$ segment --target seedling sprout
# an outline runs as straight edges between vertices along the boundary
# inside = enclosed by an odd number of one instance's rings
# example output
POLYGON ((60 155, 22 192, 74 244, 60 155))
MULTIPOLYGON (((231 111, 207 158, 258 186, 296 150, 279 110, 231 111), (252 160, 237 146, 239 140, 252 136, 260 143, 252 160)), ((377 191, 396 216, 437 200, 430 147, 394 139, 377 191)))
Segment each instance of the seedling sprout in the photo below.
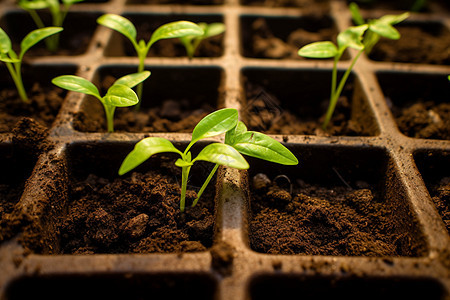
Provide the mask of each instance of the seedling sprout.
POLYGON ((96 97, 102 104, 104 108, 107 122, 107 128, 108 132, 113 132, 114 130, 113 120, 116 107, 125 107, 132 106, 138 103, 139 100, 136 94, 131 88, 132 88, 146 79, 150 76, 149 70, 137 73, 131 74, 118 78, 108 90, 105 96, 101 97, 101 96, 96 86, 84 78, 72 75, 65 75, 57 77, 52 80, 52 83, 59 87, 69 90, 82 93, 96 97))
POLYGON ((204 117, 196 126, 193 131, 191 141, 183 153, 179 150, 169 141, 163 138, 157 137, 153 137, 145 138, 137 143, 134 148, 123 161, 118 173, 122 175, 132 170, 157 153, 170 152, 179 154, 180 158, 175 163, 175 165, 182 168, 182 180, 180 202, 180 209, 183 213, 185 206, 186 190, 190 170, 194 163, 198 161, 206 161, 216 164, 200 189, 195 200, 193 201, 192 206, 195 206, 212 178, 214 174, 220 165, 240 169, 249 169, 249 164, 242 155, 243 154, 266 160, 272 162, 287 165, 297 165, 299 160, 285 147, 277 141, 261 133, 247 130, 246 126, 242 122, 238 121, 238 112, 236 109, 226 108, 214 112, 204 117), (189 149, 199 140, 219 135, 225 133, 225 143, 213 143, 206 146, 200 152, 194 159, 189 149))
MULTIPOLYGON (((144 63, 151 46, 156 42, 163 39, 178 38, 185 36, 199 36, 203 35, 203 31, 197 24, 187 21, 180 21, 168 23, 161 26, 154 31, 148 43, 143 40, 137 41, 137 30, 131 21, 121 16, 113 14, 105 14, 98 18, 97 22, 102 25, 114 30, 120 33, 130 40, 136 51, 139 59, 138 72, 144 71, 144 63)), ((143 86, 140 83, 137 87, 137 94, 139 99, 141 99, 143 86)), ((137 106, 138 110, 140 107, 140 101, 137 106)))
POLYGON ((208 24, 203 22, 197 24, 204 31, 203 35, 199 36, 185 36, 180 38, 181 43, 183 44, 187 52, 187 56, 191 59, 193 58, 196 50, 202 41, 206 39, 223 33, 226 29, 224 23, 212 23, 208 24))
MULTIPOLYGON (((65 19, 70 8, 74 4, 85 0, 61 0, 62 4, 62 8, 59 1, 60 0, 19 0, 18 5, 29 13, 38 28, 43 28, 45 27, 44 23, 39 15, 36 11, 43 9, 48 9, 52 17, 52 26, 58 27, 62 27, 65 19)), ((54 52, 58 50, 59 46, 59 35, 54 35, 45 41, 48 51, 54 52)))
POLYGON ((12 49, 12 45, 11 41, 9 37, 4 30, 0 28, 0 61, 3 61, 6 65, 16 86, 19 95, 22 101, 29 103, 29 99, 26 93, 23 83, 22 79, 21 68, 23 57, 26 52, 30 48, 37 43, 42 40, 50 36, 58 33, 62 31, 63 29, 59 27, 46 27, 48 28, 37 29, 30 32, 21 42, 19 55, 12 49))
POLYGON ((400 38, 400 33, 392 26, 407 18, 410 13, 404 13, 400 15, 387 15, 375 20, 371 20, 366 24, 362 24, 364 21, 360 14, 356 4, 352 3, 350 9, 353 15, 354 19, 358 26, 352 26, 337 35, 337 46, 330 41, 322 41, 309 44, 303 47, 298 51, 298 55, 310 58, 334 58, 334 62, 332 74, 330 101, 322 126, 325 131, 334 112, 335 107, 352 69, 363 52, 369 53, 380 37, 384 37, 395 40, 400 38), (337 64, 347 48, 352 48, 358 51, 356 55, 337 86, 337 64))

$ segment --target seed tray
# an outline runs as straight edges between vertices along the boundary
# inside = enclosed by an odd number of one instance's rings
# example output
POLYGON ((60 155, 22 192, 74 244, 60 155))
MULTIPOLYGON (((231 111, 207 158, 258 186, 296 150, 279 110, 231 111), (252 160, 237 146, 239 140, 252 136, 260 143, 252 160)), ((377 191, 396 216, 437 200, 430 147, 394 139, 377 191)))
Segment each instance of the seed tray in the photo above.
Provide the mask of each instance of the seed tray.
MULTIPOLYGON (((32 296, 49 298, 117 298, 142 299, 151 296, 156 298, 219 299, 261 299, 286 298, 297 294, 307 298, 370 299, 408 297, 415 299, 450 299, 450 236, 446 229, 448 221, 432 201, 436 195, 433 186, 449 176, 450 140, 419 137, 401 131, 396 120, 397 109, 411 102, 431 98, 438 103, 449 102, 450 90, 446 77, 450 72, 450 65, 438 64, 375 61, 365 56, 361 57, 353 70, 346 95, 350 104, 345 116, 361 130, 328 135, 322 132, 300 133, 284 128, 270 130, 265 121, 282 119, 287 110, 303 119, 317 119, 326 110, 315 97, 326 98, 333 62, 329 60, 306 60, 288 56, 284 59, 255 57, 249 48, 254 21, 262 18, 277 27, 271 32, 280 39, 287 39, 287 32, 307 24, 312 15, 324 16, 328 27, 337 32, 351 25, 351 18, 344 1, 330 1, 317 10, 307 7, 269 7, 237 0, 199 1, 190 5, 118 0, 85 2, 73 6, 69 14, 76 24, 89 23, 88 43, 74 52, 47 56, 38 50, 27 55, 27 66, 42 71, 49 69, 58 74, 68 71, 91 80, 99 87, 108 76, 118 77, 137 68, 137 58, 127 55, 127 42, 111 30, 95 24, 95 18, 104 13, 115 13, 134 18, 149 30, 161 23, 182 19, 198 21, 224 21, 227 32, 213 42, 220 49, 217 55, 197 57, 192 60, 177 55, 170 57, 157 53, 146 58, 146 68, 153 73, 144 86, 144 110, 158 107, 167 99, 177 102, 190 102, 192 116, 207 103, 207 111, 227 107, 238 109, 242 120, 285 144, 300 160, 299 166, 286 167, 250 159, 250 171, 219 168, 212 199, 201 199, 214 203, 214 225, 208 238, 213 242, 204 251, 138 254, 130 253, 65 254, 59 224, 61 216, 68 215, 74 192, 71 184, 90 173, 113 180, 124 157, 140 139, 151 136, 168 138, 182 149, 190 140, 190 126, 172 131, 150 125, 131 132, 116 122, 117 131, 110 135, 101 127, 78 128, 76 122, 80 115, 91 115, 102 109, 95 101, 78 93, 68 92, 45 141, 53 146, 39 148, 42 153, 35 158, 36 148, 19 148, 14 133, 0 133, 0 148, 4 170, 0 177, 0 186, 24 186, 19 201, 6 212, 21 217, 19 223, 9 224, 14 230, 0 245, 0 294, 2 299, 21 299, 32 296), (319 254, 292 253, 276 254, 255 246, 254 239, 260 234, 254 228, 255 190, 252 183, 254 176, 262 171, 282 186, 286 177, 297 185, 309 182, 328 187, 363 185, 366 190, 372 190, 385 213, 386 228, 395 245, 393 253, 362 255, 358 251, 335 255, 333 250, 319 254), (23 240, 24 235, 33 236, 39 243, 32 247, 23 240), (15 176, 8 175, 12 168, 15 176)), ((24 33, 20 24, 32 24, 28 16, 11 1, 2 1, 0 7, 0 23, 7 33, 16 32, 18 43, 24 33)), ((449 12, 443 3, 431 2, 426 12, 412 15, 404 24, 436 24, 444 31, 450 31, 449 12)), ((141 170, 164 163, 165 158, 159 156, 151 159, 141 170)), ((347 50, 345 59, 339 65, 341 73, 356 53, 347 50)), ((362 10, 365 16, 383 15, 386 10, 362 10)), ((62 39, 62 49, 71 48, 69 36, 62 39)), ((102 116, 96 116, 96 122, 103 124, 102 116)))

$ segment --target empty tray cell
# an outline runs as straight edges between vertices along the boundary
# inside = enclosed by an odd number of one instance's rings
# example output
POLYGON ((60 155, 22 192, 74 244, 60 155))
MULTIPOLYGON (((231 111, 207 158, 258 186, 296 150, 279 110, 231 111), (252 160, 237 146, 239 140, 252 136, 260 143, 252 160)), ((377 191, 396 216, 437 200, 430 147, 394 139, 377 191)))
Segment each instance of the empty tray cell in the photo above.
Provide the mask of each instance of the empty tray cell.
MULTIPOLYGON (((141 108, 138 112, 134 107, 116 108, 114 120, 115 131, 138 132, 191 132, 197 123, 205 116, 219 107, 223 101, 223 70, 217 67, 175 67, 146 66, 147 70, 151 71, 151 76, 144 82, 141 108)), ((87 132, 106 131, 106 122, 103 109, 99 101, 91 96, 86 96, 83 101, 81 110, 74 115, 74 128, 79 131, 87 132)), ((95 84, 101 88, 103 96, 114 81, 122 76, 136 72, 138 67, 104 66, 99 69, 94 80, 95 84)))
POLYGON ((402 184, 392 161, 384 150, 380 148, 371 149, 354 147, 318 146, 289 146, 300 162, 298 166, 286 167, 259 161, 251 161, 249 183, 251 187, 249 231, 250 246, 254 251, 271 254, 289 254, 351 256, 421 256, 427 254, 424 238, 415 216, 409 205, 406 189, 402 184))
POLYGON ((418 167, 424 181, 428 189, 430 195, 450 235, 450 151, 428 151, 422 150, 416 152, 414 156, 418 167))
POLYGON ((180 273, 135 274, 131 273, 121 274, 112 273, 108 274, 94 274, 72 275, 63 274, 58 276, 23 277, 15 280, 8 286, 5 295, 5 300, 25 299, 36 296, 40 299, 61 299, 61 294, 66 299, 88 299, 92 300, 97 299, 128 299, 132 300, 149 299, 190 299, 201 300, 214 299, 217 292, 217 280, 208 274, 180 272, 180 273))
MULTIPOLYGON (((332 71, 309 69, 300 70, 296 69, 262 68, 245 68, 242 73, 242 78, 246 100, 242 109, 246 119, 246 123, 250 129, 272 134, 332 135, 339 136, 347 135, 352 136, 359 136, 378 135, 379 129, 358 79, 351 75, 347 81, 330 123, 325 133, 321 128, 329 102, 332 71)), ((344 73, 338 72, 338 80, 344 73)))
MULTIPOLYGON (((215 199, 214 184, 210 184, 197 205, 192 209, 190 205, 196 196, 196 192, 208 175, 208 171, 214 167, 210 164, 206 165, 195 164, 191 171, 191 179, 188 186, 185 214, 180 212, 180 195, 181 169, 173 164, 179 156, 175 154, 170 155, 157 155, 151 158, 142 166, 122 176, 118 175, 119 166, 136 143, 93 143, 77 143, 69 145, 64 153, 67 167, 67 174, 61 174, 54 180, 61 180, 68 185, 68 199, 52 199, 67 203, 67 207, 53 223, 60 224, 56 230, 44 234, 57 236, 58 243, 50 246, 49 254, 76 254, 113 253, 156 253, 193 252, 204 251, 212 245, 215 219, 214 214, 215 199)), ((187 144, 174 143, 181 151, 187 144)), ((193 156, 199 152, 196 145, 193 150, 193 156)), ((62 197, 55 191, 55 197, 62 197)))
POLYGON ((249 286, 250 299, 255 300, 273 299, 277 298, 282 299, 288 299, 292 295, 298 295, 303 299, 365 299, 369 300, 382 299, 387 299, 391 300, 400 299, 422 299, 439 300, 444 299, 448 296, 444 288, 441 283, 433 279, 427 278, 375 277, 368 276, 363 278, 349 277, 326 277, 312 276, 312 277, 289 275, 272 276, 268 275, 261 275, 254 277, 249 286))
POLYGON ((377 77, 388 105, 390 107, 399 129, 402 133, 410 137, 430 139, 437 139, 450 140, 450 104, 448 101, 450 94, 449 83, 447 78, 447 74, 440 74, 436 73, 432 74, 390 72, 377 72, 377 77))
POLYGON ((329 8, 329 0, 321 0, 317 1, 309 0, 240 0, 242 5, 258 6, 271 7, 295 7, 308 9, 315 10, 321 9, 326 10, 329 8))
POLYGON ((22 65, 22 76, 26 92, 30 102, 26 103, 22 101, 18 94, 17 89, 8 70, 4 65, 0 66, 1 81, 0 86, 0 132, 10 132, 17 124, 24 117, 32 118, 41 125, 50 128, 57 115, 62 104, 66 93, 52 84, 51 81, 54 77, 65 74, 73 74, 76 70, 76 66, 68 64, 50 65, 39 64, 34 66, 28 65, 22 65))
POLYGON ((401 34, 401 38, 397 40, 381 39, 370 54, 370 58, 377 61, 396 62, 424 64, 450 65, 450 31, 440 23, 428 21, 430 22, 407 22, 401 23, 395 26, 401 34))
POLYGON ((309 43, 326 40, 335 40, 337 33, 333 19, 328 16, 322 16, 310 15, 312 16, 292 17, 276 17, 242 16, 240 24, 241 36, 241 52, 243 56, 253 58, 286 59, 303 59, 297 53, 300 48, 309 43))
MULTIPOLYGON (((211 14, 205 15, 183 14, 174 14, 160 15, 156 14, 130 13, 122 15, 133 23, 137 31, 137 41, 143 40, 148 43, 153 32, 159 27, 170 22, 181 21, 190 21, 196 23, 202 22, 207 23, 223 22, 223 16, 211 14)), ((160 40, 153 44, 147 56, 150 57, 186 57, 186 51, 184 47, 178 39, 167 39, 160 40)), ((126 56, 137 57, 137 54, 130 40, 117 32, 114 31, 112 34, 104 53, 107 56, 126 56)), ((198 47, 194 57, 220 57, 223 53, 223 38, 225 33, 203 40, 198 47)))
MULTIPOLYGON (((64 30, 60 34, 57 52, 47 50, 45 41, 40 42, 29 50, 26 55, 37 56, 60 55, 67 55, 71 56, 80 55, 85 53, 91 41, 93 35, 97 26, 96 19, 102 14, 94 11, 86 12, 73 12, 69 11, 63 25, 64 30)), ((31 31, 38 28, 29 14, 24 11, 13 11, 6 14, 0 21, 1 26, 9 35, 13 43, 14 49, 19 49, 19 45, 22 39, 31 31)), ((39 13, 45 26, 52 26, 52 22, 50 13, 39 13)))

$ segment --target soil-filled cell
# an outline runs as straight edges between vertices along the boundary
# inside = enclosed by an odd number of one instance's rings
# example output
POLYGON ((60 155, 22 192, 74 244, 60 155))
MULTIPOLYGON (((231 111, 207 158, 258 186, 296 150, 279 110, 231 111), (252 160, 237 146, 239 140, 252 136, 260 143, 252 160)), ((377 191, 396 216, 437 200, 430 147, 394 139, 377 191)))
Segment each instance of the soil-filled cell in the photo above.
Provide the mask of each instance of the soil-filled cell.
MULTIPOLYGON (((83 54, 87 51, 93 35, 97 27, 96 19, 102 14, 96 11, 86 12, 71 12, 69 11, 63 25, 64 30, 60 33, 59 38, 58 47, 56 51, 48 51, 46 41, 40 41, 37 45, 32 47, 25 55, 36 56, 63 55, 75 56, 83 54)), ((31 31, 38 28, 29 14, 23 11, 14 11, 6 14, 0 21, 1 26, 9 36, 12 41, 14 49, 20 49, 20 41, 31 31)), ((49 13, 44 12, 40 14, 43 23, 47 26, 52 26, 52 21, 49 13)))
POLYGON ((0 84, 0 132, 10 132, 18 123, 22 118, 26 117, 31 118, 43 126, 49 128, 51 127, 55 119, 64 100, 65 91, 53 85, 50 81, 57 76, 67 74, 74 74, 76 71, 76 66, 67 64, 59 65, 45 65, 41 64, 36 66, 22 65, 22 76, 26 92, 29 99, 29 103, 25 103, 20 97, 14 84, 10 74, 5 66, 0 66, 0 72, 2 80, 0 84))
POLYGON ((421 256, 426 254, 426 245, 414 213, 409 206, 406 192, 392 161, 383 149, 367 149, 330 147, 290 147, 300 162, 296 167, 282 167, 274 165, 258 165, 257 161, 252 161, 249 182, 251 189, 249 230, 250 246, 254 251, 271 254, 289 254, 351 256, 421 256), (263 173, 270 168, 270 173, 263 173))
MULTIPOLYGON (((117 108, 115 113, 114 122, 115 131, 130 132, 192 132, 196 124, 205 116, 221 106, 223 99, 223 70, 217 67, 171 67, 147 66, 146 70, 150 71, 151 75, 144 83, 140 109, 136 111, 136 107, 117 108)), ((81 110, 74 114, 74 128, 79 131, 86 132, 98 132, 106 131, 106 122, 103 109, 99 101, 93 97, 87 95, 83 101, 81 110)), ((136 72, 138 67, 106 66, 99 69, 95 76, 94 83, 99 86, 103 95, 116 79, 122 76, 136 72)))
POLYGON ((64 295, 64 299, 71 299, 75 300, 82 299, 92 300, 97 299, 128 299, 132 300, 145 299, 188 299, 203 300, 214 299, 217 288, 217 281, 211 276, 207 274, 197 273, 182 273, 172 274, 168 273, 138 274, 127 273, 123 274, 70 275, 30 277, 23 277, 16 280, 9 285, 5 293, 5 299, 11 300, 26 299, 34 297, 41 299, 61 299, 61 295, 64 295))
POLYGON ((378 81, 383 92, 387 103, 391 110, 400 131, 407 136, 416 138, 450 140, 450 104, 447 99, 450 99, 450 84, 447 78, 447 74, 437 74, 386 72, 377 73, 378 81))
POLYGON ((385 39, 381 39, 373 49, 369 56, 372 59, 376 61, 395 62, 423 64, 450 65, 450 32, 445 26, 440 23, 431 22, 423 23, 406 22, 395 25, 401 35, 400 39, 396 40, 385 39))
POLYGON ((249 285, 250 299, 255 300, 261 300, 278 298, 283 299, 287 299, 292 295, 297 295, 303 299, 346 299, 350 300, 363 299, 371 300, 386 299, 390 300, 401 299, 413 299, 417 300, 426 299, 435 300, 446 299, 447 295, 444 288, 438 281, 427 278, 416 279, 396 277, 377 278, 377 277, 354 278, 350 277, 339 278, 335 277, 328 277, 276 276, 262 275, 253 278, 249 285))
POLYGON ((240 18, 241 42, 241 52, 243 56, 251 58, 284 59, 304 59, 297 54, 298 50, 305 45, 314 42, 328 40, 335 40, 337 33, 333 20, 328 16, 323 16, 309 15, 311 16, 293 17, 266 17, 244 16, 240 18))
POLYGON ((450 151, 444 151, 440 152, 436 151, 428 151, 422 150, 415 153, 414 158, 431 197, 433 202, 441 217, 449 234, 450 234, 450 151))
MULTIPOLYGON (((60 225, 57 230, 60 243, 52 248, 55 253, 75 253, 79 254, 110 253, 167 253, 204 251, 212 245, 215 219, 214 214, 215 199, 213 179, 195 208, 189 207, 196 196, 196 192, 208 175, 213 166, 209 164, 196 164, 191 170, 191 178, 186 196, 186 209, 184 214, 180 210, 180 193, 181 169, 174 165, 178 155, 159 155, 151 158, 142 166, 122 176, 117 175, 120 165, 135 144, 119 144, 109 143, 85 144, 71 144, 66 151, 68 194, 68 202, 67 213, 63 214, 55 223, 60 225)), ((186 145, 177 143, 176 146, 182 151, 186 145)), ((199 150, 194 148, 193 155, 199 150)))
MULTIPOLYGON (((148 14, 129 14, 122 15, 133 23, 137 31, 136 41, 143 40, 147 43, 149 42, 153 32, 159 27, 170 22, 181 21, 190 21, 196 23, 203 22, 208 24, 218 22, 223 22, 223 17, 219 15, 170 14, 166 15, 148 14)), ((186 57, 186 50, 178 39, 167 39, 160 40, 153 44, 148 53, 147 57, 186 57)), ((104 52, 105 56, 113 56, 111 57, 124 56, 137 57, 137 54, 130 40, 114 30, 104 52)), ((220 57, 223 53, 223 38, 225 33, 203 40, 198 47, 193 58, 198 57, 220 57)))
POLYGON ((256 6, 271 7, 294 7, 307 9, 312 10, 319 10, 323 9, 324 10, 329 8, 329 1, 327 0, 314 1, 310 0, 240 0, 242 5, 256 6))
MULTIPOLYGON (((296 134, 309 135, 360 136, 377 135, 379 131, 378 126, 357 78, 351 75, 347 82, 339 99, 331 121, 325 130, 321 129, 329 102, 332 71, 280 69, 274 68, 244 68, 242 75, 242 83, 244 87, 245 99, 242 110, 249 128, 271 134, 296 134)), ((341 78, 344 72, 340 71, 337 78, 341 78)))

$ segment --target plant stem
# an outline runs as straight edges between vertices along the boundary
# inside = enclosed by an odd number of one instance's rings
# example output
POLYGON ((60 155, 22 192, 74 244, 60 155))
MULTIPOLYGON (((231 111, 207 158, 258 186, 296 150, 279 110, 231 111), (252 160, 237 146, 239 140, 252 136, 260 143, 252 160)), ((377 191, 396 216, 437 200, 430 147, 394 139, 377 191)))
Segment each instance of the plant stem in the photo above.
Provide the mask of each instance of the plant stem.
POLYGON ((185 202, 187 185, 189 173, 191 166, 186 166, 188 167, 182 167, 182 186, 181 191, 180 208, 181 212, 184 212, 185 206, 185 202))
POLYGON ((324 122, 322 126, 322 127, 325 131, 331 118, 334 112, 335 107, 347 80, 356 62, 360 56, 364 51, 364 49, 361 49, 353 60, 350 66, 346 71, 343 76, 336 91, 335 91, 333 96, 330 100, 330 103, 327 110, 324 122))
POLYGON ((197 203, 199 199, 208 185, 213 176, 217 170, 219 166, 219 164, 216 164, 213 169, 210 173, 208 177, 203 184, 197 195, 197 197, 193 202, 191 206, 194 207, 197 203))
MULTIPOLYGON (((138 53, 139 61, 138 69, 138 73, 144 71, 145 63, 145 59, 147 55, 147 52, 142 51, 138 51, 138 49, 136 49, 138 53)), ((142 82, 138 84, 136 88, 136 93, 138 97, 139 101, 136 105, 135 108, 138 112, 140 109, 142 100, 143 86, 143 82, 142 82)))
POLYGON ((20 62, 12 64, 12 63, 7 62, 6 64, 8 69, 15 84, 19 95, 22 100, 26 103, 29 103, 29 99, 26 93, 23 83, 20 70, 21 70, 21 64, 20 62))
POLYGON ((114 132, 114 121, 113 123, 115 107, 113 106, 108 105, 104 104, 105 113, 107 122, 107 131, 110 133, 114 132))

